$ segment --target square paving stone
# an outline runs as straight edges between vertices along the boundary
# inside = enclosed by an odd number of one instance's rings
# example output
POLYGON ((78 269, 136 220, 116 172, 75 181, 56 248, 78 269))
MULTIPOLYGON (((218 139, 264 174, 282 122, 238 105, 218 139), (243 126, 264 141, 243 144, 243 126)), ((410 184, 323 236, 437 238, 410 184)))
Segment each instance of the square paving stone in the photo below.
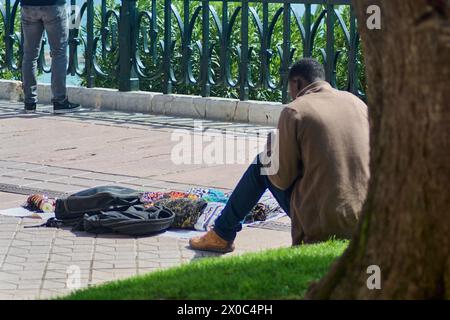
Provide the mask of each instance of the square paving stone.
POLYGON ((152 261, 144 260, 138 260, 138 267, 141 268, 156 268, 160 267, 160 263, 156 260, 152 261))
POLYGON ((60 176, 73 177, 80 177, 90 173, 90 171, 79 170, 75 169, 61 168, 54 168, 55 170, 50 172, 52 172, 52 173, 60 176))
POLYGON ((64 253, 69 254, 73 252, 73 248, 69 247, 61 246, 55 246, 55 244, 52 248, 52 253, 64 253))
POLYGON ((13 300, 34 300, 38 298, 39 292, 37 289, 34 291, 29 292, 26 290, 20 290, 14 295, 13 300))
POLYGON ((11 263, 3 263, 0 269, 0 271, 21 271, 25 268, 23 264, 11 263))
POLYGON ((2 291, 0 291, 0 300, 13 300, 14 296, 14 294, 10 293, 5 293, 2 291))
POLYGON ((100 180, 86 179, 79 177, 59 177, 56 179, 52 180, 52 182, 75 186, 73 189, 80 189, 80 191, 87 188, 91 188, 104 185, 105 182, 100 180))
POLYGON ((139 252, 138 254, 138 258, 144 260, 153 259, 157 259, 159 258, 159 254, 156 250, 155 252, 139 252))
POLYGON ((71 257, 71 258, 74 263, 78 261, 91 261, 93 259, 93 255, 91 254, 78 254, 74 253, 71 257))
POLYGON ((43 190, 48 190, 58 192, 69 193, 73 193, 80 190, 80 188, 76 186, 75 187, 70 185, 56 183, 54 182, 38 182, 37 184, 35 180, 33 184, 27 184, 27 187, 43 190))
POLYGON ((52 299, 63 296, 70 292, 70 290, 52 289, 42 289, 40 292, 39 299, 52 299))
POLYGON ((14 263, 18 262, 19 263, 23 263, 27 261, 27 258, 25 257, 20 256, 8 255, 5 259, 4 261, 8 263, 14 263))
POLYGON ((20 290, 25 289, 39 289, 41 286, 42 281, 40 280, 28 280, 24 281, 21 281, 18 286, 19 291, 20 290))
POLYGON ((39 271, 36 270, 32 271, 23 271, 21 274, 20 279, 21 283, 22 281, 35 280, 41 280, 44 276, 45 272, 46 271, 42 269, 39 271))
POLYGON ((50 261, 53 262, 68 262, 72 261, 72 257, 70 255, 58 254, 51 254, 50 257, 50 261))
POLYGON ((0 280, 0 292, 4 291, 5 290, 14 290, 18 288, 17 284, 15 284, 3 281, 0 280))
POLYGON ((30 254, 26 256, 27 262, 44 262, 48 261, 49 257, 49 253, 41 253, 37 254, 30 254))
POLYGON ((46 245, 44 246, 31 246, 26 249, 28 249, 30 253, 49 253, 51 249, 52 249, 50 245, 46 245))
POLYGON ((46 279, 43 284, 42 288, 45 289, 71 289, 67 287, 67 282, 64 278, 64 280, 60 280, 46 279))
POLYGON ((117 183, 124 182, 130 180, 135 179, 134 177, 119 175, 113 175, 109 174, 99 173, 90 172, 89 174, 83 175, 83 178, 94 180, 99 180, 104 182, 102 183, 108 182, 113 183, 117 183))

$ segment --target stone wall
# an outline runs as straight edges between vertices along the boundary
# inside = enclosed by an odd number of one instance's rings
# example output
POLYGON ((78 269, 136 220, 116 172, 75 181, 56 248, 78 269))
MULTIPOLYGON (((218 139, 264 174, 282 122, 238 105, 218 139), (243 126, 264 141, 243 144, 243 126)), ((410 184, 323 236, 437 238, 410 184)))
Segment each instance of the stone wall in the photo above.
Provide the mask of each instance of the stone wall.
MULTIPOLYGON (((96 88, 89 88, 68 86, 68 95, 71 102, 78 103, 87 108, 116 110, 120 111, 145 113, 197 118, 202 119, 249 123, 272 126, 276 126, 283 106, 279 103, 252 101, 241 101, 234 99, 229 99, 212 97, 206 98, 195 96, 172 94, 165 95, 161 93, 147 92, 143 91, 123 92, 114 89, 96 88)), ((0 80, 0 98, 12 101, 23 101, 22 83, 18 81, 0 80)), ((51 89, 49 84, 38 84, 38 100, 43 103, 51 103, 51 89)))

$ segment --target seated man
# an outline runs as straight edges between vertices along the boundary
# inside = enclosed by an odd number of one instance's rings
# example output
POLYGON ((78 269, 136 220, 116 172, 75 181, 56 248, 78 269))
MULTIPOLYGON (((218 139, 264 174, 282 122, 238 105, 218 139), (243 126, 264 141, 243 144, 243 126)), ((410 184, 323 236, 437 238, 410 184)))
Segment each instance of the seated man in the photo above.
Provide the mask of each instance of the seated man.
POLYGON ((226 206, 215 223, 214 229, 209 231, 203 236, 190 239, 190 247, 194 249, 221 252, 229 252, 234 250, 233 242, 237 233, 242 227, 240 223, 268 188, 292 220, 292 244, 296 245, 327 240, 331 237, 342 238, 350 238, 356 226, 366 195, 369 177, 369 132, 368 109, 364 102, 350 93, 334 89, 326 82, 324 68, 319 62, 313 59, 302 59, 291 67, 289 74, 290 94, 295 100, 284 108, 279 118, 277 143, 267 147, 273 163, 278 163, 277 172, 266 175, 263 164, 267 164, 265 153, 259 155, 256 162, 249 167, 233 192, 226 206))

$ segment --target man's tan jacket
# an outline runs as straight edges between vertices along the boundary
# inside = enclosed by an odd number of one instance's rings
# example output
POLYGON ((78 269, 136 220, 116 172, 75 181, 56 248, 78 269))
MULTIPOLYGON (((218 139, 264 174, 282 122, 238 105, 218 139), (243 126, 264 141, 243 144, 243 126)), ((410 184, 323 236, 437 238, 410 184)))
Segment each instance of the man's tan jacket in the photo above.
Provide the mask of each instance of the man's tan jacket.
POLYGON ((283 110, 279 119, 277 151, 279 155, 279 166, 277 174, 269 175, 270 182, 284 191, 293 185, 291 200, 290 215, 292 219, 292 237, 294 245, 326 240, 333 236, 340 238, 350 238, 355 229, 362 206, 366 196, 369 177, 369 132, 368 109, 365 103, 353 94, 335 89, 324 80, 312 84, 303 90, 296 99, 283 110))

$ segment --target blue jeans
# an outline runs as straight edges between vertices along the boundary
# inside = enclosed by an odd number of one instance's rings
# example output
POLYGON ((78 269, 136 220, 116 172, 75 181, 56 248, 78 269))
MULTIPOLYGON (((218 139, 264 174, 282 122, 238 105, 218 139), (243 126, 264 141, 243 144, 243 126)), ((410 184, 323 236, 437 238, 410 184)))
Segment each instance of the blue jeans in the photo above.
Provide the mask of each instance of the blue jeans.
POLYGON ((68 19, 65 5, 55 5, 51 6, 22 6, 21 17, 24 40, 23 47, 22 75, 23 87, 25 98, 25 103, 37 103, 37 82, 36 78, 37 62, 40 52, 44 30, 46 31, 50 47, 50 54, 52 59, 51 70, 51 85, 53 97, 52 102, 63 102, 66 98, 67 51, 68 39, 68 19))
POLYGON ((232 193, 225 207, 215 222, 214 231, 222 238, 228 241, 233 241, 238 233, 242 228, 242 222, 245 217, 258 202, 268 188, 270 191, 281 207, 290 216, 290 201, 293 185, 285 191, 279 189, 272 184, 266 175, 261 175, 261 169, 262 165, 258 156, 256 163, 251 164, 232 193))

